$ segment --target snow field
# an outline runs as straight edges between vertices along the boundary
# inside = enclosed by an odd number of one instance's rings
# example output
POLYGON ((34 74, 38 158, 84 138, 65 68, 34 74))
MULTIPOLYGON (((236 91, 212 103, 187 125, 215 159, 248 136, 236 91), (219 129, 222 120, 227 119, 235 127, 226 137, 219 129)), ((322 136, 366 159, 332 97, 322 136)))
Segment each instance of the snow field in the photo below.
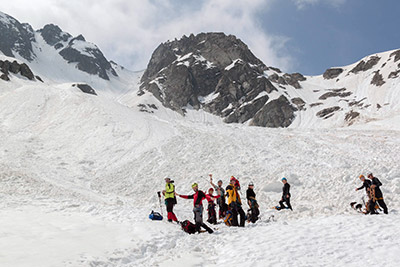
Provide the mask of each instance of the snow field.
MULTIPOLYGON (((104 95, 94 96, 84 94, 69 84, 55 86, 31 84, 27 82, 16 88, 4 86, 0 92, 0 238, 0 265, 15 266, 211 266, 226 264, 234 266, 358 266, 362 264, 392 266, 399 262, 399 214, 400 172, 398 168, 400 145, 399 132, 386 125, 386 130, 338 129, 327 130, 287 129, 270 129, 222 124, 211 116, 194 112, 190 116, 194 121, 167 116, 170 112, 161 108, 154 114, 140 113, 104 95), (210 187, 207 180, 208 173, 213 173, 215 182, 222 178, 225 187, 231 175, 237 176, 242 184, 242 200, 249 182, 253 180, 262 216, 261 221, 242 229, 218 225, 215 234, 189 235, 181 231, 177 225, 149 221, 148 215, 152 209, 159 211, 159 203, 156 193, 164 188, 164 177, 169 176, 175 180, 176 192, 190 195, 192 182, 198 182, 202 191, 210 187), (353 190, 361 184, 357 176, 372 171, 383 183, 382 189, 390 214, 386 216, 364 216, 351 210, 349 203, 360 199, 365 192, 353 190), (281 177, 287 177, 291 187, 293 212, 271 210, 278 202, 281 195, 281 177), (268 217, 273 214, 277 221, 267 222, 268 217)), ((178 204, 175 209, 179 220, 192 219, 192 201, 178 198, 178 204)))

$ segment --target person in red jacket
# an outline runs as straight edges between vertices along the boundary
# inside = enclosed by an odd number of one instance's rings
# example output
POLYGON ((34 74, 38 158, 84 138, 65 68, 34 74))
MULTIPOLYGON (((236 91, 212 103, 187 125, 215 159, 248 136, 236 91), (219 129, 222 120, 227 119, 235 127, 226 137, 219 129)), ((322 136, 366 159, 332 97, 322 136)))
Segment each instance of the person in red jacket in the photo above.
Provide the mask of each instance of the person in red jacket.
POLYGON ((207 193, 206 198, 208 202, 208 218, 207 222, 208 222, 211 224, 217 224, 217 223, 216 208, 215 210, 216 205, 214 202, 214 200, 219 198, 221 195, 219 189, 217 189, 218 193, 218 195, 217 196, 213 196, 214 190, 215 189, 211 188, 208 191, 208 195, 207 193))
POLYGON ((193 208, 195 224, 196 228, 196 232, 200 232, 200 227, 203 227, 209 234, 213 233, 213 230, 206 225, 203 221, 203 217, 202 216, 203 212, 203 208, 202 201, 207 198, 205 193, 202 191, 198 189, 198 185, 199 184, 196 183, 192 184, 192 188, 195 193, 191 195, 181 195, 177 193, 174 194, 177 196, 187 199, 193 199, 194 201, 194 208, 193 208))

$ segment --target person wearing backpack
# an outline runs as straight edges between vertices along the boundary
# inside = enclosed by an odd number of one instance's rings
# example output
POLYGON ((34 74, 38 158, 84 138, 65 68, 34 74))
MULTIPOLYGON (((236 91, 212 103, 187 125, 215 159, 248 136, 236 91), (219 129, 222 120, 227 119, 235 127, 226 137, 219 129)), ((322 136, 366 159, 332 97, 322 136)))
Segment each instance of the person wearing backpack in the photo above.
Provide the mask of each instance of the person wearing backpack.
POLYGON ((240 190, 240 184, 238 180, 234 177, 232 176, 230 180, 230 184, 226 187, 226 194, 228 199, 227 201, 229 209, 232 211, 232 226, 237 226, 244 227, 245 225, 245 214, 241 206, 242 205, 240 197, 238 190, 240 190), (238 224, 238 214, 240 214, 240 224, 238 224))
POLYGON ((281 180, 284 185, 282 189, 282 197, 279 203, 280 205, 280 209, 284 209, 288 208, 288 209, 292 210, 292 207, 290 203, 290 196, 291 198, 290 191, 290 185, 285 177, 284 176, 281 180), (282 203, 286 202, 287 207, 282 203))
POLYGON ((378 178, 374 177, 372 173, 371 173, 367 175, 369 176, 368 177, 371 181, 371 187, 370 185, 371 191, 371 195, 372 195, 370 203, 370 208, 371 214, 375 214, 377 212, 374 212, 373 213, 376 202, 378 202, 380 207, 383 208, 385 214, 388 214, 388 209, 385 202, 384 202, 382 190, 381 192, 380 187, 382 184, 378 178))
POLYGON ((248 188, 246 192, 246 197, 248 202, 249 208, 250 206, 249 212, 248 221, 250 221, 253 223, 254 223, 258 220, 259 210, 259 206, 256 200, 256 195, 254 191, 254 183, 252 182, 250 182, 248 186, 248 188))
POLYGON ((210 183, 213 188, 218 191, 219 190, 220 197, 217 199, 217 203, 219 207, 219 219, 221 219, 225 217, 225 214, 227 210, 227 206, 225 198, 225 191, 223 187, 222 188, 223 183, 222 180, 219 180, 216 186, 215 183, 214 185, 212 178, 212 174, 209 174, 210 179, 210 183))
POLYGON ((198 185, 199 184, 196 183, 192 184, 192 188, 195 193, 191 195, 183 195, 176 193, 175 194, 180 197, 186 199, 193 199, 194 201, 194 206, 193 210, 194 214, 195 226, 196 226, 195 231, 200 233, 200 228, 203 227, 209 234, 213 233, 213 230, 206 225, 203 221, 203 216, 202 218, 203 212, 203 208, 202 201, 206 198, 206 194, 202 191, 198 189, 198 185))
POLYGON ((176 221, 174 222, 178 222, 178 220, 176 216, 173 211, 173 208, 176 203, 177 203, 175 193, 175 188, 174 181, 167 177, 165 180, 166 183, 165 190, 161 191, 164 196, 167 212, 167 218, 169 222, 176 221))

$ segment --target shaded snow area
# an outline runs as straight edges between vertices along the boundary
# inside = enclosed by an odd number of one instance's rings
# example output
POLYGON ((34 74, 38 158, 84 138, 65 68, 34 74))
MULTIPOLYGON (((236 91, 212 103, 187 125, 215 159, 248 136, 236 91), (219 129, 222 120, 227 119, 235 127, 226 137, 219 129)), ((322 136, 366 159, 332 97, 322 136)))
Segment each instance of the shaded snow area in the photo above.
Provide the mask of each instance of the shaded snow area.
MULTIPOLYGON (((0 266, 265 266, 397 266, 400 261, 400 217, 399 213, 400 173, 400 134, 383 120, 376 131, 361 128, 320 130, 292 129, 274 129, 222 124, 211 120, 206 123, 167 116, 168 112, 159 105, 155 113, 140 113, 138 109, 121 104, 116 99, 133 101, 130 97, 86 94, 68 84, 52 85, 26 82, 12 83, 0 83, 0 266), (238 228, 217 224, 215 233, 189 235, 183 232, 178 225, 162 221, 151 221, 147 218, 151 210, 161 211, 156 192, 164 188, 164 176, 173 177, 179 194, 191 194, 191 183, 198 182, 201 190, 210 188, 206 178, 211 172, 216 180, 222 179, 225 187, 231 175, 237 176, 242 185, 242 199, 249 182, 253 180, 262 217, 257 223, 238 228), (365 193, 354 189, 361 185, 357 176, 372 171, 383 184, 382 189, 390 215, 365 216, 351 209, 349 203, 360 200, 365 193), (279 203, 283 176, 291 185, 293 212, 285 210, 279 212, 271 208, 279 203)), ((175 211, 179 220, 192 219, 192 200, 179 199, 175 211)))

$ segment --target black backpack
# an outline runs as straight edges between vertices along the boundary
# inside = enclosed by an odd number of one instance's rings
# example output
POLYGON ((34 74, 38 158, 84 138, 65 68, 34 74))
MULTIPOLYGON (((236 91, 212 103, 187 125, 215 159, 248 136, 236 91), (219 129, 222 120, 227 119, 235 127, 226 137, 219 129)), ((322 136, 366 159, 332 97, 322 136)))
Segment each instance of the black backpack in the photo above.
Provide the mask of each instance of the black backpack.
POLYGON ((192 223, 188 220, 184 220, 186 221, 181 222, 181 226, 183 231, 188 233, 190 234, 194 234, 196 232, 196 228, 195 224, 192 223))

